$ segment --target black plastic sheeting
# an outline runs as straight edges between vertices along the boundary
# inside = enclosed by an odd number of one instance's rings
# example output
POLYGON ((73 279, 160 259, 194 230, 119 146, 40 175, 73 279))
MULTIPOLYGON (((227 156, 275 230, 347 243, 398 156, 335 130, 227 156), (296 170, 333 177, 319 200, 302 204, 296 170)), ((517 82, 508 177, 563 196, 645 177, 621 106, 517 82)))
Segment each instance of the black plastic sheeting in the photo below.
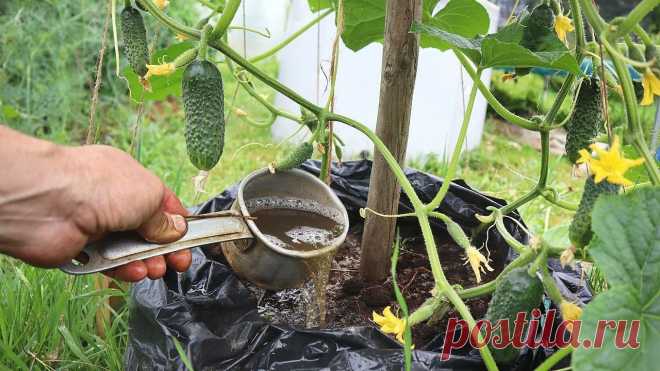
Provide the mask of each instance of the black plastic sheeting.
MULTIPOLYGON (((192 267, 183 274, 168 272, 162 280, 145 280, 133 286, 129 325, 129 340, 125 356, 125 370, 187 370, 177 352, 173 338, 177 339, 196 370, 402 370, 403 360, 401 345, 372 326, 362 326, 323 330, 309 330, 271 324, 257 314, 257 300, 252 293, 224 263, 207 258, 202 249, 194 249, 192 267)), ((358 210, 366 204, 371 166, 370 160, 346 162, 332 168, 332 188, 345 205, 353 223, 359 220, 358 210)), ((467 231, 475 225, 474 213, 486 214, 486 206, 502 207, 506 202, 479 193, 460 180, 453 182, 443 203, 438 210, 450 216, 467 231)), ((476 370, 485 369, 477 350, 468 347, 454 351, 448 361, 442 361, 439 356, 443 335, 439 334, 436 341, 413 351, 413 370, 476 370)), ((581 271, 565 270, 551 261, 553 276, 566 296, 587 303, 592 294, 580 279, 581 271)), ((406 174, 422 201, 430 201, 442 184, 441 178, 406 168, 406 174)), ((552 351, 548 349, 523 349, 517 362, 507 369, 528 370, 541 363, 552 351)), ((196 208, 194 213, 204 213, 228 209, 236 196, 236 184, 219 195, 196 208)), ((509 249, 494 228, 489 233, 489 248, 509 255, 509 249)), ((509 220, 506 227, 514 237, 525 243, 526 236, 517 224, 509 220)), ((308 161, 300 168, 314 174, 319 174, 319 161, 308 161)), ((402 194, 399 213, 412 211, 409 200, 402 194)), ((442 233, 445 225, 438 223, 433 225, 435 233, 442 233)), ((416 223, 416 218, 405 218, 399 223, 416 223)), ((515 218, 521 221, 517 214, 511 214, 515 218)))

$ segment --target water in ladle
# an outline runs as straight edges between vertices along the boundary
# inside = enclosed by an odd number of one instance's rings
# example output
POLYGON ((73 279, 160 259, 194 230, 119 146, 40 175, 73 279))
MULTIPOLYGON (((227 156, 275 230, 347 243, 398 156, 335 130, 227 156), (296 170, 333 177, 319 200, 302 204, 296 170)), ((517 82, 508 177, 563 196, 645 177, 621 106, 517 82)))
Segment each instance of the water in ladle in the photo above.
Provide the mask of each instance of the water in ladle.
MULTIPOLYGON (((296 199, 264 198, 249 200, 246 205, 251 215, 256 218, 255 222, 259 229, 269 241, 284 248, 302 251, 310 251, 326 247, 341 234, 343 228, 340 216, 335 210, 323 207, 316 201, 296 199)), ((334 253, 329 253, 321 256, 305 259, 313 278, 304 284, 302 292, 302 301, 306 315, 306 323, 307 327, 325 326, 326 309, 326 288, 329 278, 329 274, 334 253)))

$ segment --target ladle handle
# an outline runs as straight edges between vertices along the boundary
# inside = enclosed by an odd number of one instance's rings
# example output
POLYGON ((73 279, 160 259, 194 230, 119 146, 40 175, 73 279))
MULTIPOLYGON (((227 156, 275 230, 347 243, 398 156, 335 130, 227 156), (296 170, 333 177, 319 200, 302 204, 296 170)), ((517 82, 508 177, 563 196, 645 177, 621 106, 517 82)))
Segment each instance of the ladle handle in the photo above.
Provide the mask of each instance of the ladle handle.
POLYGON ((168 244, 159 244, 147 242, 135 232, 116 232, 108 235, 102 239, 86 245, 79 258, 61 266, 61 270, 70 274, 78 275, 98 272, 113 268, 135 261, 207 244, 252 238, 253 237, 243 217, 231 211, 188 217, 188 229, 186 234, 178 241, 168 244))

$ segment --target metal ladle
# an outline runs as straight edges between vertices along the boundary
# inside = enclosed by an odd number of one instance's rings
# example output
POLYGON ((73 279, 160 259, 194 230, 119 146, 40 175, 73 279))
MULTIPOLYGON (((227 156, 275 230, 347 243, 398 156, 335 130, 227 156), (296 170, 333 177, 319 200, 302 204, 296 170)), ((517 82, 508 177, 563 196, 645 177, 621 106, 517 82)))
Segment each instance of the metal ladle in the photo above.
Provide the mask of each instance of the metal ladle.
POLYGON ((330 188, 313 175, 300 170, 283 171, 272 174, 266 169, 260 169, 247 176, 240 184, 237 197, 229 211, 193 216, 188 218, 188 231, 180 240, 169 244, 158 244, 147 242, 134 232, 112 232, 102 239, 86 245, 79 258, 60 267, 65 272, 76 275, 94 273, 117 267, 131 262, 198 246, 218 243, 231 267, 240 276, 263 288, 277 290, 301 286, 312 274, 308 259, 330 254, 342 244, 347 235, 349 222, 345 207, 330 188), (250 214, 245 201, 262 198, 272 198, 302 200, 311 200, 337 214, 342 233, 321 248, 309 251, 299 251, 276 245, 260 231, 250 214))

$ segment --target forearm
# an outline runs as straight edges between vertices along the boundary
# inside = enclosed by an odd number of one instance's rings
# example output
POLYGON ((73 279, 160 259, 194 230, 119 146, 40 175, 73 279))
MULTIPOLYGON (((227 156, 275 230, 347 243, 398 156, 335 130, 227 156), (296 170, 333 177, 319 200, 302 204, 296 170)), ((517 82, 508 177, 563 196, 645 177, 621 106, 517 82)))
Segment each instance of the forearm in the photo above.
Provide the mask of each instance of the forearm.
MULTIPOLYGON (((114 231, 134 230, 147 240, 158 243, 173 242, 185 234, 187 227, 184 216, 187 212, 174 193, 167 189, 160 179, 146 169, 126 153, 108 146, 95 145, 75 147, 60 146, 27 136, 0 125, 0 253, 8 254, 35 266, 56 267, 75 258, 89 240, 114 231)), ((156 257, 130 263, 107 273, 116 278, 127 281, 137 281, 147 277, 154 279, 164 276, 167 265, 179 271, 185 270, 191 263, 190 251, 181 251, 164 257, 156 257)))
POLYGON ((68 152, 66 148, 41 140, 30 137, 0 125, 0 167, 2 175, 0 179, 0 252, 16 255, 20 255, 21 241, 27 240, 28 235, 44 228, 50 228, 67 223, 67 213, 61 211, 74 209, 70 206, 76 203, 76 199, 70 194, 71 184, 75 179, 69 175, 70 162, 67 158, 68 152))

